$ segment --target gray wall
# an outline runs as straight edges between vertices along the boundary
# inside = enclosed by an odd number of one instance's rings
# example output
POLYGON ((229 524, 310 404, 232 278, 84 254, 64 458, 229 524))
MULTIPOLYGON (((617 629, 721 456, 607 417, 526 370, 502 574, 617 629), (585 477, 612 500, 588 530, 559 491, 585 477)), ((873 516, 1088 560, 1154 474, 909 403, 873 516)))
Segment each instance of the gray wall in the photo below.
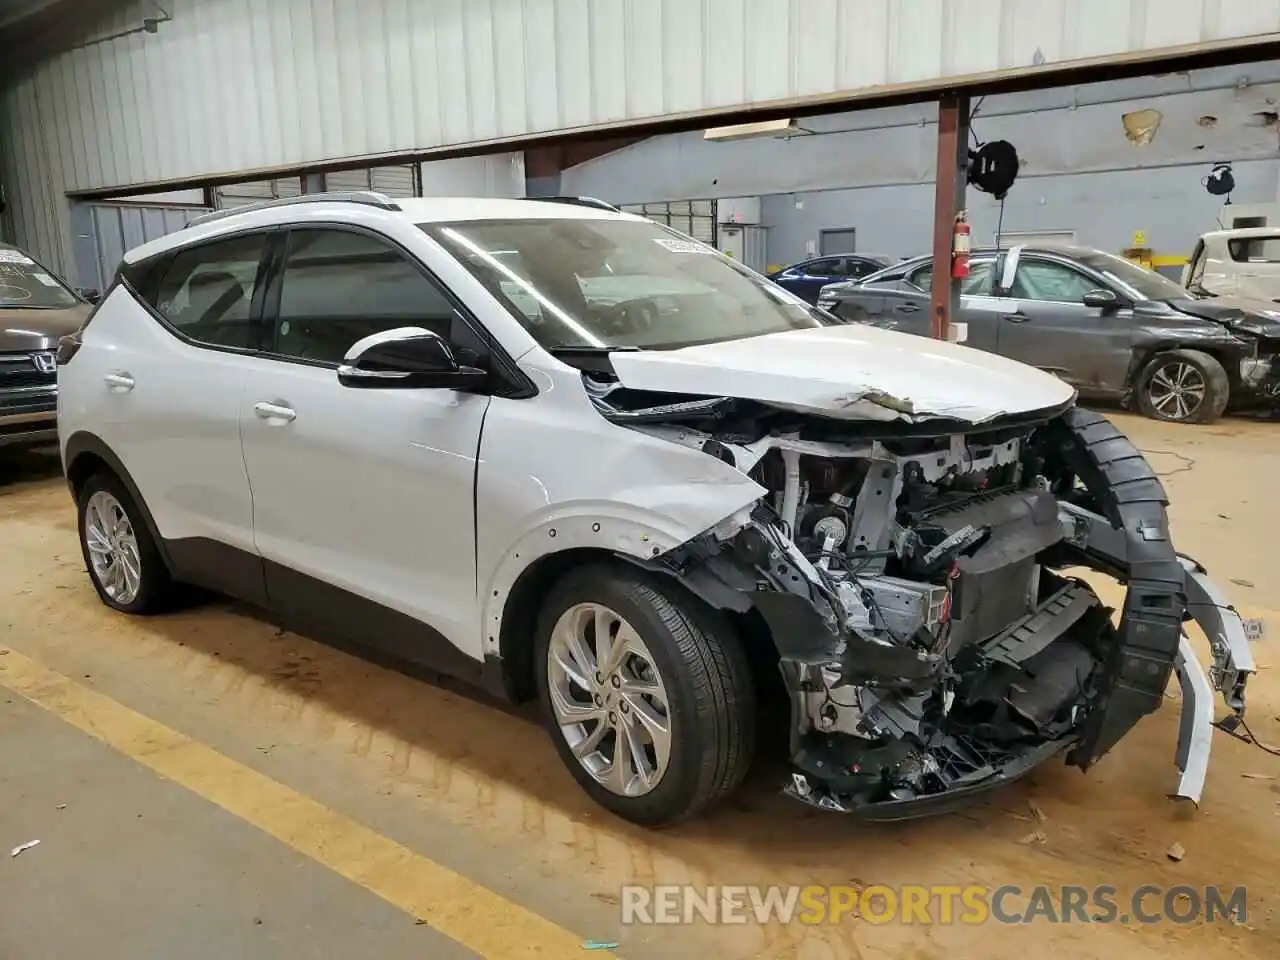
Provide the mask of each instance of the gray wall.
MULTIPOLYGON (((1280 61, 1252 65, 989 98, 976 105, 975 136, 984 140, 1008 139, 1017 146, 1022 162, 1019 180, 1007 199, 1005 229, 1017 231, 1075 230, 1079 240, 1114 250, 1130 246, 1135 229, 1146 231, 1148 244, 1161 253, 1186 253, 1196 234, 1213 227, 1219 203, 1204 192, 1200 182, 1215 161, 1230 160, 1236 167, 1237 201, 1274 201, 1280 188, 1280 124, 1271 120, 1280 102, 1280 61), (1149 143, 1135 143, 1126 133, 1125 116, 1145 110, 1158 110, 1161 123, 1149 143)), ((936 144, 936 106, 917 105, 798 120, 807 133, 790 138, 710 142, 697 132, 654 138, 572 168, 562 175, 562 191, 627 203, 692 198, 775 195, 762 207, 762 222, 769 227, 769 261, 796 259, 821 227, 858 227, 858 246, 869 252, 916 253, 928 245, 936 144)), ((998 204, 971 190, 973 228, 980 242, 994 236, 998 204)))
MULTIPOLYGON (((1016 184, 1005 201, 1003 232, 1075 231, 1077 242, 1117 252, 1132 245, 1135 231, 1145 231, 1147 243, 1158 254, 1189 255, 1198 234, 1214 227, 1222 201, 1206 193, 1199 182, 1206 170, 1198 166, 1026 178, 1016 184)), ((768 229, 768 257, 770 264, 783 264, 807 257, 806 241, 817 243, 821 228, 856 227, 859 251, 905 257, 929 251, 934 187, 909 185, 775 195, 762 198, 761 221, 768 229)), ((1233 167, 1236 183, 1234 202, 1275 202, 1280 176, 1280 160, 1238 162, 1233 167)), ((999 215, 999 201, 971 189, 966 196, 974 245, 993 244, 999 215)))

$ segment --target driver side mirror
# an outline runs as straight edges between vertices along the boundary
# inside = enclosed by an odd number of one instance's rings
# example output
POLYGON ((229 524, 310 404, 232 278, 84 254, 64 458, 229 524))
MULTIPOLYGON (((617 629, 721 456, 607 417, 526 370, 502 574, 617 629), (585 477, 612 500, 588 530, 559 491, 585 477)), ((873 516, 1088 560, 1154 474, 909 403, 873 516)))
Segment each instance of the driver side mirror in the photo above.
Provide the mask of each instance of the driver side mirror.
POLYGON ((1097 289, 1086 292, 1082 298, 1083 304, 1088 307, 1101 309, 1104 313, 1113 312, 1131 305, 1112 290, 1104 289, 1097 289))
POLYGON ((350 387, 382 389, 395 388, 403 389, 444 388, 459 390, 475 390, 483 388, 488 382, 488 373, 483 369, 459 364, 448 342, 435 333, 419 327, 405 327, 373 334, 359 341, 350 348, 337 372, 340 384, 350 387))
POLYGON ((95 305, 101 300, 101 294, 99 290, 95 288, 77 288, 76 293, 83 299, 89 303, 95 305))

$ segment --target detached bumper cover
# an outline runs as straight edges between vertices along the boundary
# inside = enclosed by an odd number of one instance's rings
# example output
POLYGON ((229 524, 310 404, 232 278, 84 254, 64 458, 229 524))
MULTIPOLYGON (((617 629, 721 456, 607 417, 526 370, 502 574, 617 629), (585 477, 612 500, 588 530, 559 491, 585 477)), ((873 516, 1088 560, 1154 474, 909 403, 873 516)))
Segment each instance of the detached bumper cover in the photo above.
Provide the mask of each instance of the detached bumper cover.
POLYGON ((1245 689, 1248 678, 1256 669, 1242 618, 1205 574, 1205 570, 1189 558, 1179 557, 1186 574, 1187 613, 1195 620, 1209 641, 1213 661, 1207 674, 1184 635, 1181 640, 1175 665, 1182 693, 1182 710, 1176 759, 1181 775, 1174 796, 1199 802, 1205 782, 1211 749, 1214 718, 1214 690, 1221 693, 1231 713, 1223 722, 1230 729, 1245 713, 1245 689))

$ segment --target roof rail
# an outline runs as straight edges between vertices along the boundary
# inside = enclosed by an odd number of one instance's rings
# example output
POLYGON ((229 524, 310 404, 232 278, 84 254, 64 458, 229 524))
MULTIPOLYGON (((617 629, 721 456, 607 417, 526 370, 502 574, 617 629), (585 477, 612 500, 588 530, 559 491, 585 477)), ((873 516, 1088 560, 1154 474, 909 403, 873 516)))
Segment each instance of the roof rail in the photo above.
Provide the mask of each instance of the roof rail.
POLYGON ((619 208, 604 201, 592 197, 576 196, 556 196, 552 197, 546 197, 528 198, 538 201, 577 205, 591 207, 616 212, 621 212, 619 208))
POLYGON ((378 208, 384 210, 398 212, 403 208, 386 194, 373 191, 336 191, 304 194, 294 197, 279 198, 235 207, 216 210, 192 219, 184 226, 189 227, 205 224, 236 215, 260 210, 306 203, 323 202, 342 202, 355 203, 378 208))

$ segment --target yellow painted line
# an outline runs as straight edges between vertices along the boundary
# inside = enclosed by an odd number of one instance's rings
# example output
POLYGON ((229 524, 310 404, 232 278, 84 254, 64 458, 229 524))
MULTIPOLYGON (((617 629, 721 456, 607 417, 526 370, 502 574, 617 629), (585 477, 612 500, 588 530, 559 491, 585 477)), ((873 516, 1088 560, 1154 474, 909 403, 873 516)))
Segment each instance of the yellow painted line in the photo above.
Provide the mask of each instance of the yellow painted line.
MULTIPOLYGON (((244 820, 483 957, 498 960, 538 957, 542 960, 582 954, 582 940, 556 924, 258 772, 10 649, 0 657, 0 684, 98 740, 244 820)), ((614 954, 601 951, 591 955, 609 958, 614 954)))

